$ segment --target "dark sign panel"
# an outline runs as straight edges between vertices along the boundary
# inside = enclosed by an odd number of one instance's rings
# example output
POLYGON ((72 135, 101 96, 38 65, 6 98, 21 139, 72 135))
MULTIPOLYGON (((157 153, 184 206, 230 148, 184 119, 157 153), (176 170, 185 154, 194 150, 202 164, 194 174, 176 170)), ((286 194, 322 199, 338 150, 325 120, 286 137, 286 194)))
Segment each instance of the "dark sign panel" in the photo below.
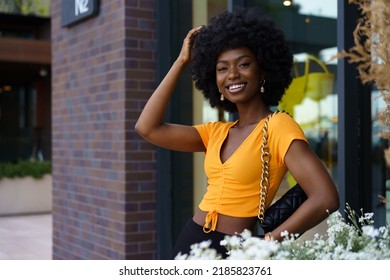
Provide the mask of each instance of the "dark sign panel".
POLYGON ((62 20, 61 22, 63 27, 72 25, 78 22, 97 15, 99 6, 99 0, 62 0, 62 20))

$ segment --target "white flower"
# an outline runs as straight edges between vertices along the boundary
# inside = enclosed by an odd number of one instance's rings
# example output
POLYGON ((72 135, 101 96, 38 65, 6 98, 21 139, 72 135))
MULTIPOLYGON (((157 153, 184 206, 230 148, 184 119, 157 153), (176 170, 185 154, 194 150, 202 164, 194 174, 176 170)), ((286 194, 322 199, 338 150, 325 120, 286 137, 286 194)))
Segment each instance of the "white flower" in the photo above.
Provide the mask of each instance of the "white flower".
MULTIPOLYGON (((245 230, 240 234, 231 236, 227 236, 219 243, 228 249, 228 255, 227 259, 236 260, 265 260, 269 259, 280 260, 310 259, 325 260, 390 260, 390 225, 378 228, 374 228, 373 213, 362 213, 361 217, 357 217, 356 213, 347 205, 347 216, 351 220, 352 224, 347 223, 339 212, 331 214, 328 219, 328 228, 326 236, 315 234, 313 240, 300 240, 297 235, 284 231, 280 234, 283 238, 282 242, 272 241, 267 241, 253 236, 249 230, 245 230)), ((191 246, 191 252, 187 255, 180 254, 174 259, 221 259, 221 256, 217 254, 216 250, 209 248, 211 241, 205 241, 191 246)))
POLYGON ((289 234, 287 230, 285 230, 281 232, 280 236, 284 238, 287 237, 288 237, 289 234))
POLYGON ((175 260, 183 260, 187 259, 188 255, 186 254, 182 254, 180 251, 179 253, 175 258, 175 260))
POLYGON ((228 246, 235 248, 239 246, 240 246, 241 241, 241 237, 240 237, 236 235, 232 235, 234 236, 230 236, 226 237, 228 244, 228 246))
POLYGON ((245 251, 239 250, 233 250, 229 252, 229 254, 228 259, 233 260, 248 260, 250 259, 248 255, 247 255, 245 251))
POLYGON ((371 224, 373 223, 372 218, 373 220, 374 213, 364 213, 364 215, 360 217, 359 218, 358 220, 360 224, 364 225, 365 224, 371 224))
POLYGON ((373 226, 363 226, 362 229, 363 234, 371 238, 374 238, 379 236, 379 230, 374 228, 373 226))
POLYGON ((223 246, 227 246, 228 245, 228 241, 225 239, 224 239, 220 241, 220 245, 223 246))
POLYGON ((256 237, 251 237, 247 238, 243 238, 243 240, 240 244, 240 247, 232 249, 230 252, 228 259, 248 259, 255 260, 266 259, 270 259, 277 250, 279 245, 275 242, 271 241, 266 241, 256 237))
POLYGON ((207 241, 203 241, 199 244, 199 248, 201 249, 205 249, 209 247, 211 245, 212 241, 210 240, 205 240, 207 241))
POLYGON ((251 237, 252 237, 252 232, 250 230, 246 229, 241 233, 241 235, 243 239, 247 239, 251 237))

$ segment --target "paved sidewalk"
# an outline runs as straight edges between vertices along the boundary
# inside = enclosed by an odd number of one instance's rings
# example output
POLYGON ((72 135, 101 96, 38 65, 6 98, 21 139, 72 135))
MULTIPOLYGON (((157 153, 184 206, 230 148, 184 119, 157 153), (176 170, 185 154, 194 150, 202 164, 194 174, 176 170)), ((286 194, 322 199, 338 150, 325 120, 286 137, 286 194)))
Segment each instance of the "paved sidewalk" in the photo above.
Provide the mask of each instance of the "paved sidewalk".
POLYGON ((52 259, 52 218, 51 214, 43 214, 41 215, 34 215, 16 216, 0 217, 0 260, 48 260, 52 259))

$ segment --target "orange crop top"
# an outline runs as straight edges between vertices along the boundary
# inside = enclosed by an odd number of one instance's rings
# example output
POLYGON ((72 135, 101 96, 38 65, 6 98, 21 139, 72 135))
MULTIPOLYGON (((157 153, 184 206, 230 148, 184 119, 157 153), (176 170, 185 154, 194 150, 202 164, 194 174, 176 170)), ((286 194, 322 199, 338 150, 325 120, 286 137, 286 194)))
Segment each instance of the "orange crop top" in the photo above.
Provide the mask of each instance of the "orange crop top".
MULTIPOLYGON (((230 128, 234 126, 237 122, 212 122, 194 126, 200 135, 206 148, 204 167, 208 182, 207 190, 199 206, 200 209, 208 212, 205 220, 204 231, 209 232, 216 229, 218 218, 218 213, 236 217, 257 217, 259 201, 261 168, 260 149, 262 141, 262 130, 265 119, 259 122, 255 128, 241 144, 233 154, 223 164, 220 159, 220 149, 228 134, 230 128)), ((302 130, 292 117, 284 113, 279 113, 271 118, 268 129, 268 144, 270 151, 270 185, 266 201, 266 208, 270 205, 287 170, 287 168, 284 162, 284 158, 292 141, 298 139, 308 142, 302 130)))

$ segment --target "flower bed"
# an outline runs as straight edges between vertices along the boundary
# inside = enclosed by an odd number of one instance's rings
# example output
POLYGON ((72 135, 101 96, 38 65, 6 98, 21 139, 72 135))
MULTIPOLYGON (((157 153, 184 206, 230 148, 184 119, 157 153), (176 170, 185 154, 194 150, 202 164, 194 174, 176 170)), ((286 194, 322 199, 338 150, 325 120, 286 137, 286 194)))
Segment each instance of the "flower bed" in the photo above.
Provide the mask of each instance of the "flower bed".
POLYGON ((37 213, 50 212, 52 208, 52 178, 50 174, 48 174, 39 179, 30 177, 16 178, 4 178, 0 179, 0 215, 33 214, 37 213))
MULTIPOLYGON (((362 213, 360 217, 347 205, 346 212, 351 223, 347 223, 339 211, 330 215, 327 221, 328 225, 327 233, 324 235, 316 234, 312 240, 300 240, 285 232, 283 241, 279 242, 273 241, 267 241, 251 236, 251 232, 247 230, 243 232, 240 236, 233 236, 227 237, 222 241, 222 245, 226 246, 229 252, 228 259, 235 260, 379 260, 390 259, 390 225, 385 226, 378 228, 374 228, 373 213, 362 213)), ((175 259, 221 259, 214 249, 209 248, 210 242, 204 242, 192 245, 192 249, 189 255, 178 255, 175 259)))

